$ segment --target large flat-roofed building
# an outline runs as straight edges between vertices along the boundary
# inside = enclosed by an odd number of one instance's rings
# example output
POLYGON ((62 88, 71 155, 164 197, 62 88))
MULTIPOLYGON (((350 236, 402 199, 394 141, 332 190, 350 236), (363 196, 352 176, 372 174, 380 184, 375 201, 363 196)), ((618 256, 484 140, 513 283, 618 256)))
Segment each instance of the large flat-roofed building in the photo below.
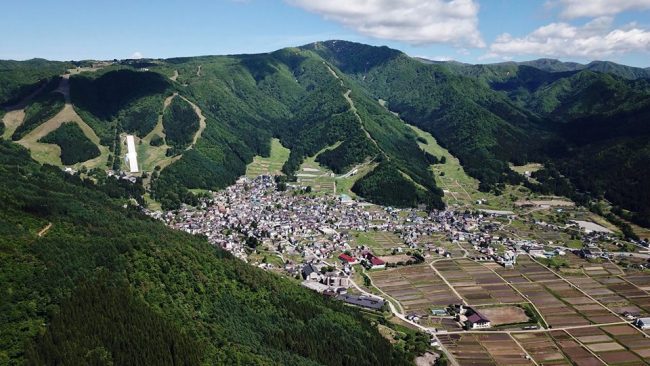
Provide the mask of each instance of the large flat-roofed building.
POLYGON ((133 135, 127 135, 126 139, 127 145, 126 163, 128 164, 131 173, 135 173, 139 171, 138 166, 137 158, 137 154, 133 135))

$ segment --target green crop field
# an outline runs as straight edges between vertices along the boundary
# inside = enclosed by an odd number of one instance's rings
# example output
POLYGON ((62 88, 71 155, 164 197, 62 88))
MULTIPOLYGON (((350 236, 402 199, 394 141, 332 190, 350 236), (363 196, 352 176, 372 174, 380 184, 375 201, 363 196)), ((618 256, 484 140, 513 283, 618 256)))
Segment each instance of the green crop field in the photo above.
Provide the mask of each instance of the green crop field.
POLYGON ((448 206, 479 208, 501 210, 508 210, 512 209, 514 201, 529 196, 529 191, 522 186, 507 186, 502 195, 498 196, 487 192, 480 192, 478 189, 479 181, 466 174, 459 160, 440 145, 431 134, 414 126, 409 125, 416 133, 420 137, 424 139, 427 143, 418 142, 419 146, 426 151, 440 159, 445 156, 446 162, 444 163, 430 165, 435 177, 436 183, 444 192, 443 200, 448 206), (481 205, 477 204, 478 199, 484 202, 481 205))
POLYGON ((247 166, 246 173, 246 177, 253 178, 260 175, 279 175, 283 174, 281 171, 282 167, 289 157, 290 150, 284 147, 277 138, 271 139, 271 151, 269 157, 254 156, 254 161, 247 166))

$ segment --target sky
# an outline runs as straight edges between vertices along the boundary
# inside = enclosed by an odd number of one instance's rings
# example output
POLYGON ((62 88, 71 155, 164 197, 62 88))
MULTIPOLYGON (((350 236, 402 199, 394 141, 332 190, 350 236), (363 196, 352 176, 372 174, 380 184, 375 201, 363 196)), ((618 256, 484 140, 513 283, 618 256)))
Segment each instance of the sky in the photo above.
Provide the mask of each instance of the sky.
POLYGON ((286 47, 333 39, 338 39, 392 47, 403 51, 410 55, 437 60, 454 60, 470 63, 491 63, 511 60, 520 61, 545 57, 585 63, 594 60, 606 60, 639 67, 650 67, 650 0, 183 0, 113 0, 109 1, 49 0, 2 0, 0 15, 0 59, 22 60, 38 57, 57 60, 148 58, 267 52, 286 47))

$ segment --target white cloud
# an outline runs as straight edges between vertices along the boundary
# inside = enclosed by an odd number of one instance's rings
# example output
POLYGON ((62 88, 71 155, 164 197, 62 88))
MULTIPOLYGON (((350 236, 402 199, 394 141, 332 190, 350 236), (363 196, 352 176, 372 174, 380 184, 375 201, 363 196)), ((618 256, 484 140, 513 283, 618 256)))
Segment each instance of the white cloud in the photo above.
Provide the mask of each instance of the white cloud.
POLYGON ((478 28, 478 16, 479 6, 476 0, 324 0, 286 0, 288 3, 312 12, 323 15, 326 19, 338 22, 365 35, 376 38, 401 41, 413 44, 449 43, 459 46, 481 47, 485 46, 478 28))
POLYGON ((643 10, 650 9, 650 0, 553 0, 546 4, 552 7, 557 6, 561 8, 560 15, 564 18, 592 17, 607 16, 611 16, 629 10, 643 10))
POLYGON ((518 38, 506 33, 499 36, 489 47, 489 52, 482 58, 496 58, 511 55, 531 55, 549 57, 580 57, 592 59, 634 52, 650 52, 650 31, 640 28, 633 23, 618 29, 612 29, 612 17, 599 17, 581 26, 575 26, 564 22, 552 23, 542 27, 523 37, 518 38))
POLYGON ((129 56, 129 59, 139 59, 143 58, 143 54, 141 52, 137 51, 133 53, 129 56))

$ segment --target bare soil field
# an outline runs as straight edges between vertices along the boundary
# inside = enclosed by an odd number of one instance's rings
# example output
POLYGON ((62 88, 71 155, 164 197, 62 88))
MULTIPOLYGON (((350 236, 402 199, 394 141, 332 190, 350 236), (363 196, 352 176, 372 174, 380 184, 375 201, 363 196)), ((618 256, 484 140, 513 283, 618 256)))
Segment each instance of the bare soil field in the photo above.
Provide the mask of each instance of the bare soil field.
POLYGON ((435 267, 440 273, 470 305, 480 305, 510 303, 518 303, 526 301, 495 273, 484 265, 465 259, 460 259, 453 261, 442 261, 435 263, 435 267))
POLYGON ((569 364, 565 357, 565 356, 548 334, 544 333, 521 333, 512 335, 538 364, 550 364, 554 365, 565 364, 569 364))
POLYGON ((509 324, 524 323, 530 320, 528 316, 525 313, 524 309, 516 306, 500 306, 496 307, 482 307, 477 309, 490 320, 492 325, 496 326, 504 324, 509 324))
POLYGON ((369 273, 374 285, 392 297, 399 301, 408 313, 414 313, 422 315, 428 315, 431 308, 439 308, 448 306, 450 304, 459 303, 460 299, 455 296, 453 292, 435 273, 429 266, 422 264, 395 268, 383 271, 378 271, 369 273))
POLYGON ((406 262, 414 259, 412 256, 404 254, 400 255, 382 256, 378 258, 387 263, 393 263, 391 264, 402 262, 406 262))

